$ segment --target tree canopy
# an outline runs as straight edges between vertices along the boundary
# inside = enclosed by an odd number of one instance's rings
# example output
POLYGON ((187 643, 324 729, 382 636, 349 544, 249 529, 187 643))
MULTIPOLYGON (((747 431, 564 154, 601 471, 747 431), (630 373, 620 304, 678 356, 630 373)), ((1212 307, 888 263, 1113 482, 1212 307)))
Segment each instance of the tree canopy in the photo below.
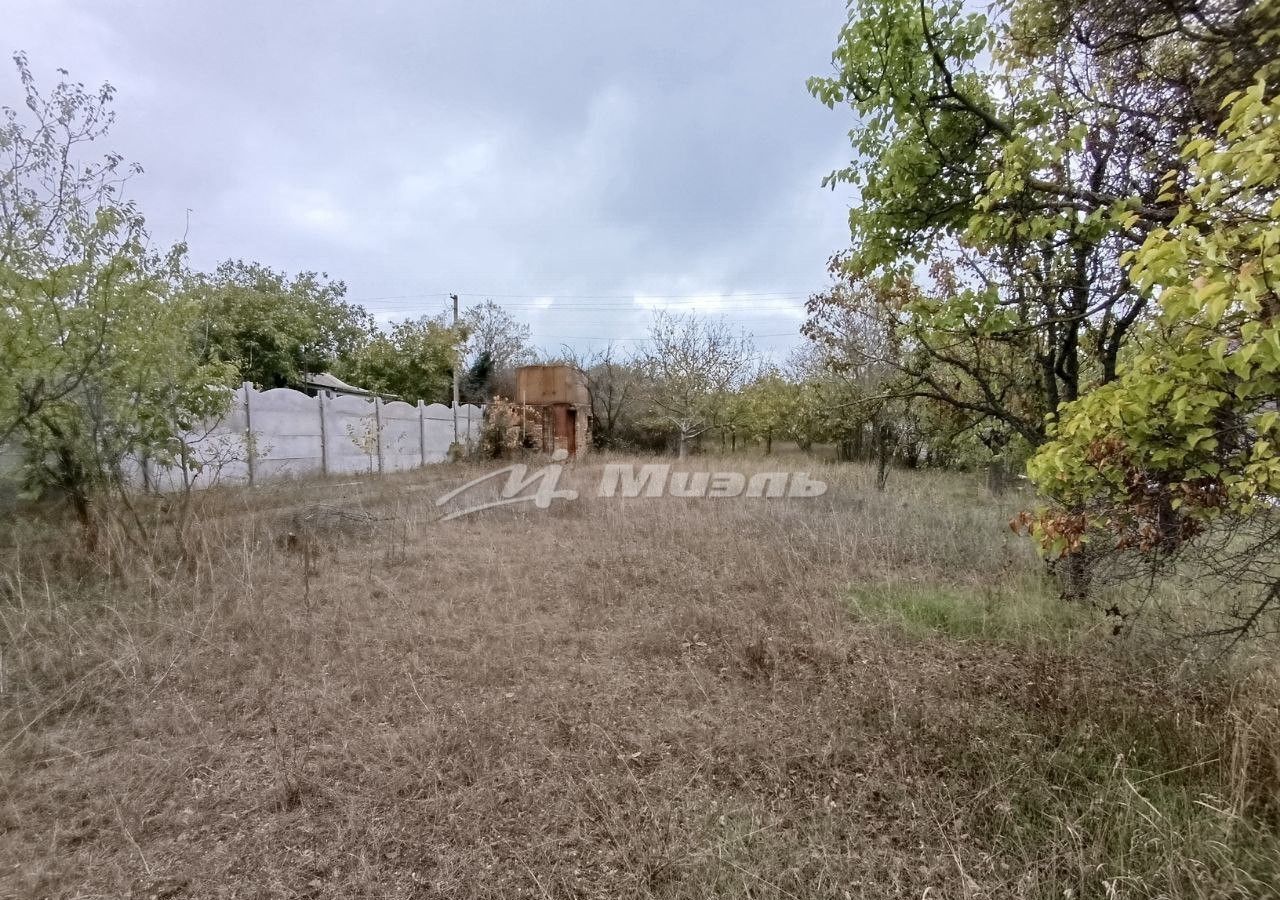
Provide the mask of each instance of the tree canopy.
POLYGON ((843 276, 855 281, 917 280, 927 270, 924 296, 907 305, 876 289, 853 292, 854 306, 886 308, 907 347, 904 392, 925 392, 974 418, 1000 422, 1034 444, 1045 440, 1045 414, 1116 377, 1117 365, 1136 328, 1148 314, 1149 293, 1132 284, 1120 259, 1177 216, 1177 202, 1164 188, 1163 174, 1177 167, 1181 135, 1211 133, 1219 119, 1212 93, 1238 88, 1253 76, 1248 60, 1274 67, 1274 56, 1258 49, 1275 40, 1275 5, 1209 0, 1145 0, 1122 7, 1090 1, 1017 0, 983 15, 958 0, 855 0, 833 56, 835 75, 810 80, 812 94, 830 106, 847 102, 860 118, 851 134, 856 158, 827 179, 829 184, 852 184, 859 194, 850 216, 852 249, 838 259, 843 276), (1015 412, 1002 399, 1012 380, 1039 395, 1015 412))
POLYGON ((71 501, 91 542, 94 534, 89 504, 94 494, 122 489, 127 462, 147 457, 172 461, 180 452, 178 434, 198 420, 218 413, 228 402, 232 367, 190 352, 199 309, 182 291, 184 245, 160 254, 149 249, 144 219, 135 204, 121 196, 128 177, 140 171, 115 154, 86 158, 88 144, 104 136, 112 121, 110 85, 93 92, 64 76, 47 96, 39 91, 22 55, 15 60, 25 96, 25 112, 5 107, 0 132, 0 384, 0 441, 17 440, 23 447, 29 486, 62 490, 71 501))
POLYGON ((195 339, 206 359, 235 365, 242 379, 267 388, 297 385, 304 374, 328 371, 365 344, 376 330, 372 319, 362 307, 344 301, 345 285, 324 275, 306 271, 293 277, 257 263, 236 260, 223 262, 212 274, 195 274, 188 279, 187 290, 203 311, 195 339))
POLYGON ((658 312, 651 322, 647 347, 642 354, 641 366, 650 382, 646 395, 651 415, 675 429, 678 454, 683 458, 691 441, 715 425, 724 399, 743 380, 751 361, 752 351, 748 338, 733 332, 726 322, 658 312))
POLYGON ((423 317, 394 323, 387 331, 374 331, 356 348, 343 358, 337 369, 341 375, 359 386, 378 393, 393 395, 408 402, 449 402, 454 368, 457 362, 460 338, 456 330, 440 317, 423 317))

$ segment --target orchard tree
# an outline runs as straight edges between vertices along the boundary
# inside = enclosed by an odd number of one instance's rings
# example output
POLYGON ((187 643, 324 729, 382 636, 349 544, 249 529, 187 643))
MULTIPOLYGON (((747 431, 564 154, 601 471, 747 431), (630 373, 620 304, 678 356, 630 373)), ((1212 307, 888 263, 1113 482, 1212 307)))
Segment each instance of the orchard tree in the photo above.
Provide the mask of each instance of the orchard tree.
POLYGON ((1264 628, 1280 604, 1280 393, 1280 95, 1261 77, 1250 88, 1228 95, 1218 135, 1191 138, 1182 149, 1185 164, 1166 178, 1163 197, 1179 205, 1168 226, 1153 229, 1131 259, 1129 279, 1158 303, 1159 317, 1143 329, 1142 342, 1114 381, 1065 408, 1048 444, 1030 461, 1029 474, 1056 505, 1024 519, 1050 556, 1079 555, 1091 544, 1095 551, 1124 552, 1156 567, 1191 555, 1212 580, 1208 593, 1224 604, 1209 632, 1235 639, 1264 628))
POLYGON ((56 490, 69 500, 80 521, 91 547, 96 544, 97 520, 103 512, 125 525, 124 534, 138 539, 146 530, 130 496, 146 480, 138 470, 139 465, 177 466, 196 477, 204 464, 187 442, 226 412, 238 374, 230 364, 203 361, 191 348, 190 336, 203 311, 181 292, 180 252, 174 251, 164 257, 143 256, 135 282, 116 288, 106 350, 77 388, 56 402, 48 403, 19 427, 27 484, 32 491, 56 490), (102 501, 100 514, 91 509, 95 501, 102 501))
POLYGON ((736 396, 741 409, 742 429, 748 437, 761 441, 766 455, 772 454, 774 438, 789 434, 798 410, 799 391, 798 386, 789 381, 774 365, 762 368, 749 383, 745 384, 736 396))
POLYGON ((832 286, 810 298, 804 332, 819 349, 827 369, 850 382, 868 419, 879 418, 880 407, 946 407, 954 425, 936 436, 941 444, 964 432, 973 430, 1000 436, 994 443, 1002 446, 1014 440, 1033 446, 1042 441, 1045 417, 1052 411, 1035 361, 1036 343, 1030 332, 994 336, 984 331, 989 311, 972 302, 973 293, 950 263, 936 264, 925 286, 903 273, 888 279, 853 275, 844 267, 845 255, 838 255, 831 263, 832 286))
POLYGON ((724 320, 710 320, 658 311, 650 324, 648 341, 641 357, 641 365, 648 381, 647 397, 652 415, 675 431, 678 457, 686 457, 690 442, 717 424, 721 405, 746 374, 753 354, 752 346, 746 336, 735 334, 724 320))
POLYGON ((624 356, 612 343, 602 349, 587 353, 576 353, 569 348, 564 348, 565 360, 585 376, 591 405, 592 445, 599 448, 614 448, 626 445, 637 436, 637 422, 642 401, 644 375, 638 364, 628 356, 624 356))

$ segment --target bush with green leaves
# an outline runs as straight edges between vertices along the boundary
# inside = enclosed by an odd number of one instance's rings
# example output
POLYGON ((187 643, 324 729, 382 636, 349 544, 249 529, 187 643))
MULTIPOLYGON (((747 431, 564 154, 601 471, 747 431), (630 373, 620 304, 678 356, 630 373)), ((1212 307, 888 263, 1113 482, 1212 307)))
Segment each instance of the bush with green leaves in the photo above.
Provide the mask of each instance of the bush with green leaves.
POLYGON ((1246 90, 1232 93, 1223 104, 1224 118, 1216 135, 1189 139, 1183 150, 1184 166, 1168 175, 1162 198, 1179 205, 1169 225, 1154 229, 1130 259, 1129 279, 1158 303, 1159 316, 1143 328, 1141 343, 1111 383, 1064 407, 1047 443, 1029 463, 1029 473, 1054 505, 1027 521, 1049 555, 1075 554, 1091 542, 1157 559, 1173 559, 1211 547, 1203 563, 1228 580, 1233 603, 1223 633, 1240 634, 1260 626, 1264 613, 1280 605, 1280 270, 1280 95, 1261 79, 1246 90))

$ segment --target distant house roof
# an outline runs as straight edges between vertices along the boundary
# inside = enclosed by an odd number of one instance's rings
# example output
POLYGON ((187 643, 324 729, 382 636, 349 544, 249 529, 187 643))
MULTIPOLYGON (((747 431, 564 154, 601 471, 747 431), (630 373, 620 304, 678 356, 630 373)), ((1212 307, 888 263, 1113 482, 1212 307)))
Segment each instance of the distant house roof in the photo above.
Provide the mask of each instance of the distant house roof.
POLYGON ((305 387, 317 389, 324 389, 336 393, 370 397, 375 396, 374 392, 348 384, 330 373, 303 374, 302 382, 305 387))

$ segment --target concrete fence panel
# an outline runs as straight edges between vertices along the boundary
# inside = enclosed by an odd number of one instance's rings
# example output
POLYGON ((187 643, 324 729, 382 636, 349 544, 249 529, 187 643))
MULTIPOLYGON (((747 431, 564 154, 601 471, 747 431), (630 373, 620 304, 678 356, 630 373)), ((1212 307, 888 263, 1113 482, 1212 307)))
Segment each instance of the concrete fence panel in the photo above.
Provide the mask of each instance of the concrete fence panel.
POLYGON ((318 399, 290 389, 275 389, 259 392, 251 388, 243 388, 248 401, 250 429, 255 452, 254 467, 255 478, 265 480, 293 478, 322 473, 324 465, 323 441, 318 399))
POLYGON ((481 407, 469 404, 462 404, 459 408, 459 430, 460 440, 470 445, 478 443, 480 439, 483 423, 483 411, 481 407))
POLYGON ((418 408, 401 401, 390 401, 381 406, 382 448, 384 471, 403 471, 423 465, 421 432, 418 408))
POLYGON ((374 473, 378 471, 378 434, 376 405, 373 400, 350 396, 337 396, 324 399, 327 453, 329 474, 354 473, 374 473))
POLYGON ((204 487, 214 484, 246 484, 250 481, 248 427, 244 391, 237 391, 230 405, 220 417, 203 423, 183 436, 183 447, 176 465, 164 465, 153 459, 142 459, 131 461, 129 481, 136 486, 163 491, 172 491, 204 487))
POLYGON ((447 460, 449 447, 453 441, 453 414, 450 408, 441 404, 430 404, 423 409, 423 427, 427 452, 427 463, 437 463, 447 460))
MULTIPOLYGON (((204 423, 184 436, 180 458, 173 466, 151 459, 129 460, 125 466, 128 482, 143 490, 175 491, 221 484, 241 484, 325 474, 365 474, 403 471, 446 460, 456 432, 453 409, 442 404, 418 405, 346 395, 312 397, 290 389, 257 390, 248 383, 236 390, 229 407, 220 418, 204 423)), ((18 447, 0 447, 0 501, 13 499, 22 458, 18 447)), ((483 423, 483 408, 461 404, 457 418, 457 440, 474 445, 479 440, 483 423)))

